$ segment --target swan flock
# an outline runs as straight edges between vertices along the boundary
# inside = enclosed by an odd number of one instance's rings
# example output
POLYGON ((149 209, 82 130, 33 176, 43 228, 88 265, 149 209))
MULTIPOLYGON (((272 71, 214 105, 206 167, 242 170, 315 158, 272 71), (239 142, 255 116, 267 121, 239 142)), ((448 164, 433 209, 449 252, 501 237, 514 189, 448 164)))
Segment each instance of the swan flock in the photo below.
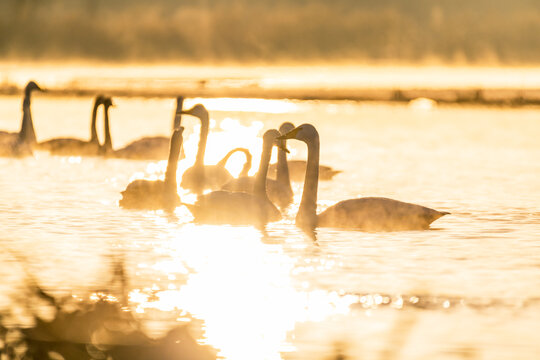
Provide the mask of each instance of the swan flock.
POLYGON ((254 159, 248 149, 238 147, 224 150, 222 160, 213 165, 205 164, 205 153, 210 131, 210 116, 208 110, 200 103, 189 109, 183 109, 184 97, 177 97, 171 136, 145 137, 134 141, 121 149, 114 149, 110 125, 109 109, 115 106, 110 96, 95 95, 90 116, 90 136, 89 140, 73 138, 54 138, 39 143, 36 138, 31 110, 31 93, 47 91, 31 80, 25 87, 22 110, 22 118, 19 132, 0 131, 0 157, 19 157, 32 156, 34 151, 45 151, 57 156, 93 156, 131 160, 168 160, 164 179, 151 181, 140 179, 129 183, 121 193, 120 206, 128 209, 173 211, 179 206, 185 206, 197 223, 253 225, 261 227, 270 222, 279 221, 294 202, 294 194, 291 182, 303 182, 303 188, 295 222, 298 227, 308 232, 323 227, 369 231, 396 231, 429 229, 431 223, 448 213, 419 205, 382 197, 362 197, 340 201, 317 214, 317 205, 319 181, 338 181, 344 174, 333 180, 341 171, 319 163, 321 149, 318 129, 310 123, 297 126, 285 121, 278 129, 267 129, 262 138, 261 159, 254 159), (184 171, 179 182, 177 178, 178 163, 181 159, 184 127, 182 123, 183 116, 195 118, 200 122, 199 142, 193 166, 184 171), (225 166, 230 157, 238 151, 245 156, 245 163, 239 177, 233 177, 225 166), (288 158, 287 141, 302 141, 307 148, 307 160, 288 158), (178 194, 178 186, 197 195, 197 200, 193 204, 183 203, 178 194), (103 107, 103 144, 99 139, 97 129, 99 107, 103 107), (253 177, 247 176, 253 160, 260 162, 258 172, 253 177), (274 146, 277 150, 278 160, 276 164, 269 164, 274 146))

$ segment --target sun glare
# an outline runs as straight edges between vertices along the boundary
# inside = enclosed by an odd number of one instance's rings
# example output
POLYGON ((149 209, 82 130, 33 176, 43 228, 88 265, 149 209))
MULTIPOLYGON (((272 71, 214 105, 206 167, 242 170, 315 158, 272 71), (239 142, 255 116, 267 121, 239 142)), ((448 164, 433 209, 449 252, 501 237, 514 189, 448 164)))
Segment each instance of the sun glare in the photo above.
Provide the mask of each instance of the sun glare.
POLYGON ((263 244, 261 233, 252 227, 208 226, 189 224, 170 234, 171 239, 156 251, 170 256, 172 260, 162 261, 148 266, 162 274, 161 279, 168 279, 160 287, 156 285, 151 289, 135 289, 130 295, 130 299, 136 306, 136 312, 143 313, 150 308, 165 311, 185 311, 194 317, 204 321, 204 342, 220 350, 219 355, 226 359, 281 359, 281 353, 293 350, 290 336, 297 323, 308 321, 321 321, 331 315, 348 313, 350 305, 359 300, 353 296, 342 296, 337 293, 311 289, 309 283, 296 283, 293 277, 297 261, 283 252, 280 246, 263 244), (189 272, 186 279, 186 268, 189 272))

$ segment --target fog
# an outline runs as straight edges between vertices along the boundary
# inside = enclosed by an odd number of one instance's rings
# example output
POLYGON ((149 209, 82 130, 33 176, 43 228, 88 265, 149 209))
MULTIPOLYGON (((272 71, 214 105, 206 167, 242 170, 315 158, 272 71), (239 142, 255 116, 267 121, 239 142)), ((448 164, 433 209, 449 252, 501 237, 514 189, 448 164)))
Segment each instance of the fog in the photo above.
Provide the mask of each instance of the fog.
POLYGON ((127 61, 231 63, 262 62, 268 63, 291 62, 331 62, 342 61, 372 63, 418 63, 522 65, 537 65, 540 59, 540 3, 536 0, 474 0, 444 0, 440 1, 420 0, 332 0, 259 0, 255 1, 239 0, 157 0, 153 2, 118 0, 4 0, 0 4, 0 58, 6 59, 42 60, 78 59, 122 62, 127 61))

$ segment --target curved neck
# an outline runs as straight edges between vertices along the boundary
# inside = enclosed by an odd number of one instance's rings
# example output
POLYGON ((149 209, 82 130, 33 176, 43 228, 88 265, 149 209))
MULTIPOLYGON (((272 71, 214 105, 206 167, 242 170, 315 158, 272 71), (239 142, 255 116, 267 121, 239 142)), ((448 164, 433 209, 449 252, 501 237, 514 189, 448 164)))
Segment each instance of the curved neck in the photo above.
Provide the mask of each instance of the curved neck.
POLYGON ((245 153, 246 157, 246 161, 240 173, 239 172, 239 177, 247 177, 250 170, 252 166, 252 156, 250 152, 246 150, 245 153))
POLYGON ((201 124, 200 137, 199 141, 198 150, 194 166, 200 167, 204 167, 204 162, 205 152, 207 140, 209 129, 209 120, 207 116, 200 117, 201 124))
POLYGON ((106 153, 111 152, 113 151, 111 135, 110 131, 109 116, 108 111, 109 113, 109 108, 106 106, 104 106, 104 122, 105 136, 103 148, 106 153))
POLYGON ((19 141, 32 145, 33 145, 37 142, 31 114, 30 103, 31 105, 31 92, 26 89, 22 107, 23 113, 21 128, 19 134, 19 141))
MULTIPOLYGON (((276 180, 279 185, 283 187, 286 187, 292 190, 290 179, 289 170, 287 160, 287 153, 282 149, 278 146, 278 156, 277 169, 276 180)), ((286 140, 281 140, 283 147, 285 147, 286 140)))
POLYGON ((165 191, 177 192, 177 186, 176 175, 179 156, 180 150, 182 143, 182 136, 181 131, 174 131, 170 141, 170 148, 167 166, 166 170, 164 183, 165 185, 165 191))
POLYGON ((248 149, 242 148, 236 148, 229 151, 216 165, 218 166, 225 167, 226 164, 231 156, 236 152, 242 152, 245 154, 246 160, 242 169, 239 175, 239 177, 248 176, 248 173, 251 168, 252 164, 252 156, 248 149))
POLYGON ((267 198, 266 189, 266 185, 267 175, 273 144, 273 140, 267 140, 263 141, 263 149, 260 162, 259 169, 255 177, 254 190, 254 195, 267 198))
POLYGON ((98 100, 96 98, 96 100, 93 107, 91 121, 91 135, 90 142, 93 143, 98 143, 98 138, 96 125, 97 113, 100 104, 98 100))
POLYGON ((317 209, 317 198, 319 169, 319 152, 320 148, 318 135, 317 135, 307 141, 306 141, 308 149, 308 157, 303 191, 300 206, 296 218, 296 224, 302 227, 307 226, 308 228, 312 228, 316 227, 317 215, 316 211, 317 209))

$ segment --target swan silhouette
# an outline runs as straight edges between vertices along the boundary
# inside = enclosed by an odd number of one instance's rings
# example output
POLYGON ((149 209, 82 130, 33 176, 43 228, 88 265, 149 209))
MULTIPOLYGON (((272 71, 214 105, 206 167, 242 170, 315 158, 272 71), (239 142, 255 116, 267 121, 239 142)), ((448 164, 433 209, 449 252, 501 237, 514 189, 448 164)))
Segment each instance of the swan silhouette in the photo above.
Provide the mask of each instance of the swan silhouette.
POLYGON ((205 165, 204 160, 208 135, 209 129, 209 113, 202 104, 198 104, 188 110, 182 111, 182 114, 188 114, 197 117, 201 122, 201 128, 197 154, 194 165, 186 170, 182 176, 180 186, 185 189, 190 190, 199 195, 206 189, 216 190, 221 188, 225 184, 233 179, 232 175, 226 170, 224 166, 214 165, 205 165))
POLYGON ((194 217, 196 222, 202 223, 219 224, 250 225, 263 226, 269 222, 277 221, 281 219, 281 215, 279 211, 268 198, 266 191, 266 180, 271 151, 276 139, 280 134, 276 129, 266 131, 263 137, 263 149, 260 162, 259 170, 256 177, 254 193, 222 191, 214 191, 204 195, 199 196, 196 203, 192 205, 184 203, 194 217))
MULTIPOLYGON (((267 178, 267 182, 266 183, 268 196, 271 202, 278 205, 282 209, 284 209, 292 203, 294 194, 293 193, 290 181, 286 155, 287 154, 286 150, 285 140, 278 140, 282 142, 278 148, 278 158, 276 179, 267 178)), ((222 187, 223 190, 234 191, 239 191, 253 193, 256 177, 248 177, 247 174, 230 181, 222 187)), ((285 122, 280 126, 279 131, 282 136, 294 128, 294 125, 289 122, 285 122)))
POLYGON ((0 131, 0 156, 11 157, 21 157, 31 155, 33 154, 33 149, 37 143, 31 112, 31 95, 33 91, 45 91, 34 81, 29 81, 26 86, 24 92, 23 107, 22 105, 23 114, 21 128, 18 133, 12 133, 4 131, 0 131))
MULTIPOLYGON (((164 136, 155 136, 153 137, 144 137, 135 141, 120 149, 114 151, 114 157, 123 159, 144 160, 162 160, 166 159, 169 153, 169 138, 164 136)), ((184 97, 177 97, 177 102, 175 114, 173 122, 173 130, 181 126, 181 113, 182 112, 184 97)))
POLYGON ((98 108, 103 104, 106 98, 102 95, 98 95, 95 99, 92 111, 90 131, 91 135, 88 141, 72 138, 59 138, 51 139, 40 143, 36 146, 41 150, 45 150, 54 155, 65 155, 88 156, 95 156, 99 155, 101 146, 98 138, 96 126, 96 121, 98 108))
POLYGON ((302 198, 296 218, 296 225, 305 230, 310 231, 318 227, 353 228, 368 231, 383 231, 416 230, 427 229, 432 222, 449 213, 439 211, 418 205, 380 197, 369 197, 352 199, 341 201, 316 215, 319 166, 319 134, 312 124, 304 124, 297 127, 288 133, 279 137, 279 139, 295 139, 305 142, 308 148, 308 157, 302 198))
POLYGON ((153 181, 141 179, 135 180, 128 185, 125 190, 121 192, 123 198, 118 202, 121 207, 132 209, 144 209, 153 210, 162 209, 170 211, 180 204, 180 199, 177 193, 177 187, 176 174, 180 150, 183 140, 182 133, 185 128, 181 127, 173 131, 170 141, 170 147, 166 172, 164 180, 157 180, 153 181))

